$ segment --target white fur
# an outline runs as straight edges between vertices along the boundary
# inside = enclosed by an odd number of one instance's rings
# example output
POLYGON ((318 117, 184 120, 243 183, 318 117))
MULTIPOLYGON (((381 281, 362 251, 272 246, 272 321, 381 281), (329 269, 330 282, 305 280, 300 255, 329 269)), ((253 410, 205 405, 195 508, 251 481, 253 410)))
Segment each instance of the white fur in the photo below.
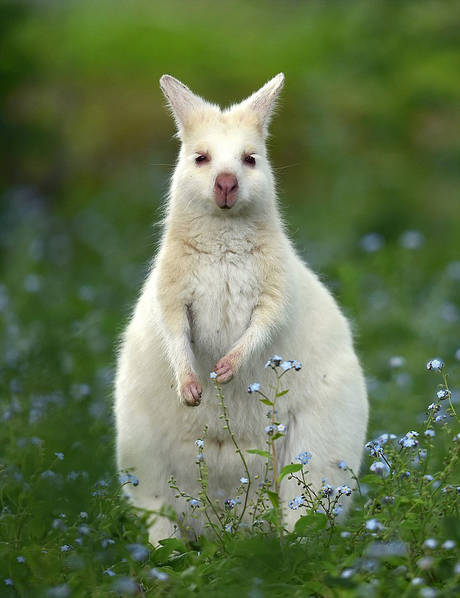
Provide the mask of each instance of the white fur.
MULTIPOLYGON (((350 476, 335 465, 342 459, 358 472, 367 423, 368 405, 362 371, 354 351, 349 325, 326 288, 296 253, 286 234, 278 211, 273 177, 264 146, 268 123, 284 78, 281 73, 244 102, 223 111, 204 101, 171 76, 163 76, 160 84, 172 107, 182 145, 172 181, 161 245, 123 338, 119 356, 115 395, 118 469, 131 469, 140 480, 139 486, 126 488, 135 505, 152 511, 169 504, 179 511, 190 512, 168 487, 169 475, 174 475, 182 489, 197 497, 198 490, 195 440, 201 436, 205 424, 209 427, 206 449, 211 496, 230 497, 244 471, 221 421, 213 384, 208 375, 223 357, 234 376, 224 389, 231 422, 242 449, 264 448, 265 406, 245 391, 249 384, 257 381, 268 391, 274 379, 271 371, 263 368, 266 359, 276 353, 303 363, 301 372, 288 372, 282 379, 291 392, 279 399, 279 420, 289 426, 286 438, 277 440, 281 466, 292 461, 301 450, 311 451, 310 478, 317 488, 324 476, 332 485, 351 483, 350 476), (230 172, 239 179, 238 200, 231 210, 220 210, 214 199, 214 181, 220 172, 230 172), (202 386, 201 405, 194 407, 185 406, 190 382, 202 386), (194 158, 205 151, 211 158, 209 163, 197 165, 194 158), (248 152, 257 158, 253 169, 241 159, 248 152)), ((173 526, 166 518, 157 518, 149 532, 152 543, 173 533, 173 526)), ((293 481, 284 480, 280 491, 284 501, 298 493, 293 481)), ((263 458, 248 455, 251 472, 261 471, 263 458)), ((291 527, 298 513, 286 512, 287 522, 291 527)), ((203 532, 203 522, 196 521, 196 532, 203 532)))

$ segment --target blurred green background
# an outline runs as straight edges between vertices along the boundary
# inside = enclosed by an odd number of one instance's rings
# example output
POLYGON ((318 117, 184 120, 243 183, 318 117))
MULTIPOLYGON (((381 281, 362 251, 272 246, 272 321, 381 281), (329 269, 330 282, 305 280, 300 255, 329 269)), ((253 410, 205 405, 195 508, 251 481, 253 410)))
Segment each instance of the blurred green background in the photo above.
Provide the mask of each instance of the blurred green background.
POLYGON ((5 258, 1 264, 2 379, 5 413, 18 395, 28 418, 28 432, 44 438, 50 450, 65 450, 67 467, 86 468, 96 476, 112 469, 111 388, 116 342, 138 293, 160 230, 151 224, 158 221, 177 150, 173 126, 158 85, 160 74, 171 73, 208 99, 225 105, 244 98, 281 70, 286 74, 286 85, 272 129, 270 149, 285 217, 298 250, 325 281, 354 323, 357 345, 368 379, 372 408, 370 434, 388 429, 404 433, 423 412, 433 390, 423 366, 430 357, 443 356, 455 382, 460 372, 459 296, 460 176, 460 3, 453 1, 320 2, 156 1, 133 0, 129 2, 1 2, 1 187, 0 242, 5 258))

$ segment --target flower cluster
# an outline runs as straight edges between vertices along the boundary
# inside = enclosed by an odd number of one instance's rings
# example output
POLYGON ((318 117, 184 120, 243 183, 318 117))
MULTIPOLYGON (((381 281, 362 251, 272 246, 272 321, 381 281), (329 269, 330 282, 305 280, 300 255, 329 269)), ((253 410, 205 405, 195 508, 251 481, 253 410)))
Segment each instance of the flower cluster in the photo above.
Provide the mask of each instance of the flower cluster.
POLYGON ((296 460, 300 462, 303 466, 304 465, 308 464, 312 457, 312 454, 308 451, 302 451, 296 456, 296 460))
POLYGON ((404 448, 412 448, 418 446, 419 442, 418 443, 417 437, 419 436, 418 432, 414 431, 411 431, 406 433, 407 434, 398 440, 399 444, 404 448))
POLYGON ((293 510, 296 510, 305 503, 304 498, 301 496, 296 496, 294 499, 288 502, 288 507, 293 510))
POLYGON ((296 360, 284 360, 280 355, 275 355, 266 361, 265 368, 271 367, 273 369, 280 367, 283 371, 287 371, 291 369, 298 371, 302 368, 302 364, 296 360))

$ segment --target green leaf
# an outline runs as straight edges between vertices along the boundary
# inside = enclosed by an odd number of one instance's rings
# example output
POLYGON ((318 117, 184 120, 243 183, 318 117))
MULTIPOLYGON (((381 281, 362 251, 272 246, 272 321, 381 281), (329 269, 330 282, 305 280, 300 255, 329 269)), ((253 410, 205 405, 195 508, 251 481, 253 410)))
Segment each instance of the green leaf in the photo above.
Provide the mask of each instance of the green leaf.
POLYGON ((279 506, 279 498, 277 493, 269 490, 266 491, 266 492, 272 504, 275 508, 278 508, 279 506))
POLYGON ((273 406, 273 402, 270 401, 270 400, 263 398, 259 398, 259 401, 264 404, 269 406, 273 406))
POLYGON ((314 531, 318 531, 325 528, 327 525, 327 516, 322 513, 308 513, 308 514, 299 518, 295 525, 294 532, 299 536, 303 536, 308 534, 314 531))
POLYGON ((159 541, 159 544, 167 548, 172 552, 172 551, 176 550, 180 552, 187 552, 187 549, 184 543, 180 540, 176 538, 168 538, 159 541))
POLYGON ((276 394, 276 397, 280 397, 288 393, 289 391, 289 389, 288 389, 281 391, 276 394))
POLYGON ((278 477, 278 483, 287 475, 301 470, 303 466, 301 465, 303 464, 288 464, 282 468, 279 476, 278 477))
POLYGON ((271 456, 269 452, 267 451, 256 449, 250 449, 246 451, 246 452, 250 454, 256 454, 264 457, 268 459, 271 459, 271 456))

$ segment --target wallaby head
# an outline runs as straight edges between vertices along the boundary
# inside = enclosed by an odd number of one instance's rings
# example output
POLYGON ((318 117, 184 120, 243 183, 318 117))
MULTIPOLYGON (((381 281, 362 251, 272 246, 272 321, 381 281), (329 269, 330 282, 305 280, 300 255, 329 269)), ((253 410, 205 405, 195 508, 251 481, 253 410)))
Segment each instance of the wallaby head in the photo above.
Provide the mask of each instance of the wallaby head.
POLYGON ((194 94, 188 87, 169 75, 163 75, 160 80, 160 86, 168 101, 176 123, 181 144, 181 148, 172 183, 171 200, 178 208, 188 211, 191 216, 213 214, 222 218, 251 213, 264 213, 274 201, 274 182, 265 146, 269 123, 280 91, 284 82, 284 75, 280 73, 247 99, 224 110, 194 94))

